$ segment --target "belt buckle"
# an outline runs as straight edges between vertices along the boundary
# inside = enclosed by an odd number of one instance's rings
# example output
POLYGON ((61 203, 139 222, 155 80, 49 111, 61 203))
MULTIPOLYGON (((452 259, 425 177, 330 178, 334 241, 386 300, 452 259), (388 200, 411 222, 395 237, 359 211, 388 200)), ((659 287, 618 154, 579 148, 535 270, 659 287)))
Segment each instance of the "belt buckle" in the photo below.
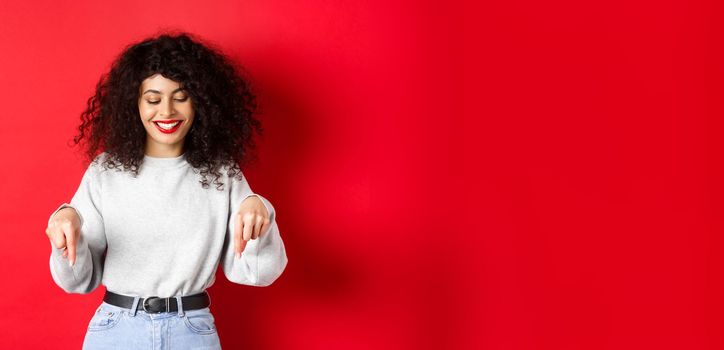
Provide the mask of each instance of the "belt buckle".
POLYGON ((153 312, 147 309, 147 304, 149 300, 156 299, 163 299, 155 296, 151 296, 153 297, 144 298, 144 302, 142 304, 143 310, 148 313, 155 313, 168 312, 169 310, 169 300, 168 298, 164 298, 166 302, 165 305, 166 306, 165 310, 155 311, 153 312))

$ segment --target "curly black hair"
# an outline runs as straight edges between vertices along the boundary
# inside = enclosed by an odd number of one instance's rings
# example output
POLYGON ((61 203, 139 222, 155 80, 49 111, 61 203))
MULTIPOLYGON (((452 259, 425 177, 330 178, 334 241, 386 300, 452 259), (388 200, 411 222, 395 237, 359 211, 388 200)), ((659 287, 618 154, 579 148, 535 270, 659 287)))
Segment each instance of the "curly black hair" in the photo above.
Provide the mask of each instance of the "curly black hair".
POLYGON ((229 176, 237 175, 241 179, 241 167, 256 159, 253 133, 263 134, 261 123, 253 116, 257 108, 255 95, 251 90, 249 81, 243 77, 244 69, 241 65, 236 64, 214 45, 204 41, 192 34, 181 31, 166 31, 125 47, 112 63, 109 71, 102 75, 96 86, 94 95, 87 100, 87 105, 81 116, 82 123, 78 128, 79 133, 73 138, 73 147, 81 142, 89 162, 94 162, 103 151, 107 154, 103 163, 104 168, 117 168, 122 165, 123 171, 130 170, 135 177, 143 160, 146 140, 146 131, 140 119, 138 104, 140 84, 147 78, 158 73, 186 88, 194 106, 195 119, 184 141, 185 157, 194 170, 202 175, 201 184, 204 189, 209 187, 208 175, 213 175, 218 190, 223 189, 223 182, 218 181, 222 175, 218 169, 226 169, 229 176))

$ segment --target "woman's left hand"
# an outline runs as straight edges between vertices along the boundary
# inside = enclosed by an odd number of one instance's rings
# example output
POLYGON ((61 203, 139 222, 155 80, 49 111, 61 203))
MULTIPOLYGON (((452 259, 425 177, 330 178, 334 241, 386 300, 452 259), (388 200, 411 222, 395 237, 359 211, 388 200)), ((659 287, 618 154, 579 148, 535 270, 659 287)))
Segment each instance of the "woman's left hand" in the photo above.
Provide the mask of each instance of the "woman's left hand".
POLYGON ((241 204, 239 210, 236 215, 235 221, 234 240, 235 257, 240 257, 247 243, 251 239, 256 239, 266 232, 270 224, 269 213, 261 200, 256 196, 248 196, 241 204))

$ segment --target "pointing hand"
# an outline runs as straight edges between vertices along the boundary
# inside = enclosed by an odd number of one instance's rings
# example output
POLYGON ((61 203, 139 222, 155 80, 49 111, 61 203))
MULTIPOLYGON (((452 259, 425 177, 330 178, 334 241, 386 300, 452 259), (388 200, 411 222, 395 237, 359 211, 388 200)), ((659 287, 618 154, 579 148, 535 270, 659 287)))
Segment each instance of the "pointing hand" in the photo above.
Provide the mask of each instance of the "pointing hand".
POLYGON ((255 196, 248 196, 241 204, 239 211, 236 213, 233 239, 234 243, 235 257, 240 257, 247 243, 251 239, 256 239, 266 232, 270 224, 269 213, 261 200, 255 196))
POLYGON ((74 208, 64 208, 54 214, 49 225, 46 229, 46 234, 54 246, 59 249, 64 248, 63 257, 68 257, 70 267, 74 265, 76 257, 76 244, 80 234, 80 219, 74 208))

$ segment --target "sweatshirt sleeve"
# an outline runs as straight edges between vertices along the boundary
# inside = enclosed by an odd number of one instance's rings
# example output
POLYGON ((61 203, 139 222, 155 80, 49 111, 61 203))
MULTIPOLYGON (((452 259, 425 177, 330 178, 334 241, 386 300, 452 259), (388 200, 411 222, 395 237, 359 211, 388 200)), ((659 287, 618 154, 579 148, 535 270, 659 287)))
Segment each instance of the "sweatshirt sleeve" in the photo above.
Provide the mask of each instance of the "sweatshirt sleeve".
POLYGON ((275 209, 267 199, 257 194, 254 194, 246 180, 246 177, 242 175, 243 179, 238 181, 235 176, 229 178, 231 183, 230 194, 230 208, 225 241, 223 247, 222 257, 223 261, 222 268, 227 279, 234 283, 255 286, 269 286, 281 275, 287 264, 287 258, 284 245, 275 218, 275 209), (259 237, 248 241, 246 246, 240 257, 236 258, 234 254, 234 243, 233 238, 235 226, 235 218, 242 202, 249 196, 257 196, 264 204, 270 216, 270 224, 265 232, 259 237))
POLYGON ((64 249, 56 248, 51 241, 50 268, 51 276, 56 284, 67 293, 88 294, 100 285, 102 274, 103 262, 106 245, 106 240, 100 206, 100 189, 97 184, 97 172, 92 164, 86 169, 79 186, 70 203, 63 203, 52 213, 49 219, 49 226, 53 217, 59 210, 67 207, 72 208, 77 212, 81 223, 81 230, 79 238, 76 243, 76 260, 74 266, 70 267, 68 258, 62 256, 64 249))

